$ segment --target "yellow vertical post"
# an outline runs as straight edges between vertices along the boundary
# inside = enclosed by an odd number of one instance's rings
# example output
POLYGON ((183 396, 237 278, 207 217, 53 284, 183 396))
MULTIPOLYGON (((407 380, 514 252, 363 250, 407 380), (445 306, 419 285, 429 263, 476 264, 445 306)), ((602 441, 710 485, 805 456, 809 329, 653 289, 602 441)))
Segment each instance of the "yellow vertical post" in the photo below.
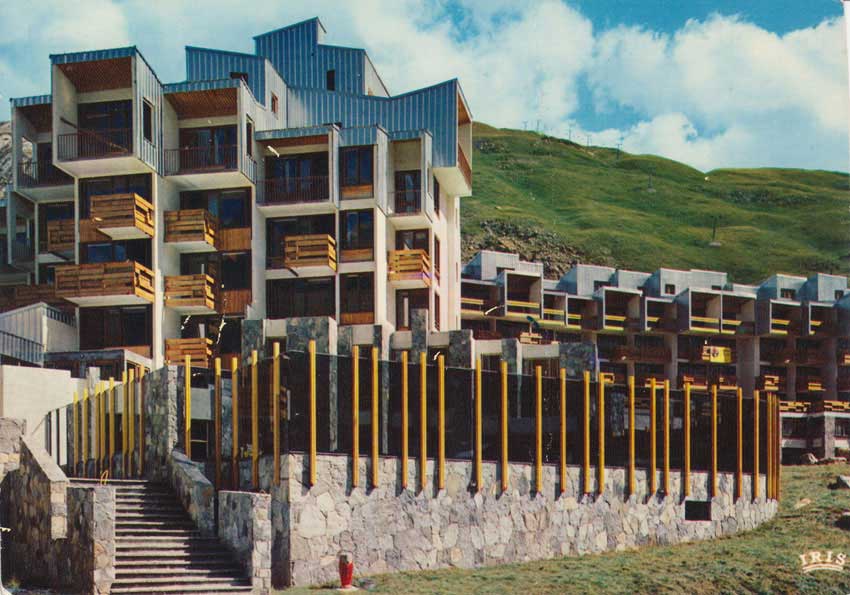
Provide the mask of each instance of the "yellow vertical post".
POLYGON ((92 403, 94 412, 93 425, 93 453, 95 477, 99 476, 100 472, 101 443, 100 426, 100 383, 97 383, 92 398, 92 403))
POLYGON ((535 488, 537 493, 542 493, 543 484, 542 471, 542 461, 543 457, 542 444, 542 366, 538 365, 535 368, 536 385, 535 388, 535 488))
POLYGON ((238 357, 231 357, 231 382, 232 404, 232 438, 231 461, 231 479, 232 489, 236 490, 239 489, 239 382, 238 357))
POLYGON ((665 379, 663 389, 663 422, 664 426, 663 431, 663 487, 665 496, 670 496, 670 384, 668 379, 665 379))
POLYGON ((684 386, 684 418, 683 422, 684 428, 684 482, 683 491, 685 498, 690 496, 691 446, 691 386, 690 382, 686 382, 684 386))
POLYGON ((656 380, 653 376, 650 380, 650 463, 649 492, 650 496, 654 496, 657 491, 657 405, 656 400, 657 394, 657 384, 656 380))
POLYGON ((114 461, 116 444, 115 439, 115 411, 116 407, 115 400, 115 381, 114 377, 110 377, 109 380, 109 447, 108 457, 109 455, 108 467, 110 475, 114 475, 114 461))
POLYGON ((185 371, 184 378, 184 450, 187 458, 191 459, 192 454, 191 449, 191 400, 191 355, 186 355, 184 359, 184 367, 185 371))
POLYGON ((481 358, 479 355, 476 360, 475 377, 475 444, 475 465, 474 469, 475 475, 475 487, 476 491, 480 491, 482 482, 482 447, 483 443, 482 436, 482 365, 481 358))
POLYGON ((779 407, 779 400, 778 395, 774 395, 774 416, 775 424, 774 428, 775 436, 775 442, 774 442, 776 450, 775 461, 776 468, 775 475, 775 497, 777 501, 781 499, 781 423, 779 407))
POLYGON ((138 380, 139 394, 139 451, 138 474, 141 478, 144 472, 145 450, 145 402, 143 381, 145 374, 145 370, 143 367, 138 380))
POLYGON ((420 363, 420 487, 423 492, 426 489, 427 481, 427 354, 421 351, 419 365, 420 363))
POLYGON ((759 427, 760 415, 760 395, 759 390, 755 390, 753 394, 754 407, 753 418, 753 434, 754 438, 753 447, 753 468, 752 479, 753 499, 756 500, 759 498, 759 449, 760 431, 759 427))
MULTIPOLYGON (((272 405, 272 414, 273 462, 273 483, 275 486, 280 485, 281 474, 280 463, 281 450, 280 441, 280 423, 281 419, 280 410, 281 381, 280 368, 280 342, 273 342, 272 370, 272 387, 271 391, 272 405)), ((357 387, 357 381, 354 386, 357 387)))
POLYGON ((259 406, 258 383, 258 354, 257 350, 252 350, 251 357, 251 406, 252 428, 252 485, 255 490, 259 489, 259 406))
POLYGON ((82 449, 83 477, 88 477, 88 467, 87 462, 89 454, 88 443, 89 410, 88 401, 88 388, 83 388, 82 407, 82 449))
POLYGON ((711 416, 711 456, 712 460, 711 487, 711 498, 717 497, 718 481, 718 468, 717 464, 718 460, 717 425, 718 406, 717 397, 717 384, 711 385, 711 397, 712 401, 711 416))
POLYGON ((597 465, 598 485, 598 493, 603 495, 605 483, 605 383, 604 376, 600 373, 597 379, 597 392, 598 444, 598 461, 597 465))
POLYGON ((502 492, 507 491, 509 483, 508 442, 508 363, 502 359, 500 362, 500 455, 501 477, 501 488, 502 492))
POLYGON ((590 372, 586 370, 583 375, 583 473, 584 477, 583 490, 584 494, 591 494, 590 467, 590 372))
POLYGON ((129 393, 127 372, 125 369, 122 373, 122 398, 123 396, 121 422, 122 420, 122 478, 128 478, 128 457, 129 431, 128 427, 129 413, 129 393))
POLYGON ((351 420, 352 428, 352 487, 358 487, 359 483, 359 425, 359 347, 355 345, 352 348, 351 359, 352 357, 352 416, 351 420))
POLYGON ((310 413, 309 422, 309 429, 310 433, 309 440, 309 481, 311 487, 315 485, 317 480, 316 459, 316 451, 317 447, 316 442, 317 427, 316 410, 316 385, 317 381, 316 360, 316 345, 315 340, 308 341, 309 367, 309 409, 310 413))
MULTIPOLYGON (((559 427, 560 433, 560 446, 559 487, 561 495, 566 492, 567 484, 567 427, 566 404, 566 388, 567 384, 566 375, 566 369, 562 367, 559 369, 560 391, 560 401, 559 405, 560 421, 559 427)), ((505 408, 507 404, 505 398, 505 408)))
POLYGON ((78 392, 74 390, 73 397, 72 413, 73 415, 73 463, 72 474, 76 477, 79 458, 79 422, 78 399, 78 392))
POLYGON ((408 461, 408 428, 408 352, 403 350, 402 355, 402 369, 401 422, 402 426, 401 431, 401 436, 402 440, 401 447, 401 485, 403 489, 407 489, 408 461))
POLYGON ((371 423, 371 463, 372 487, 377 488, 379 481, 379 376, 379 351, 377 347, 373 347, 371 363, 372 365, 372 384, 371 423))
POLYGON ((629 452, 629 478, 628 482, 629 490, 629 496, 633 496, 636 490, 635 465, 636 454, 635 445, 635 378, 631 374, 628 378, 628 408, 629 430, 629 452))
POLYGON ((743 498, 743 393, 741 387, 737 387, 736 395, 737 397, 737 440, 736 444, 737 448, 736 467, 736 498, 743 498))
POLYGON ((438 365, 438 459, 437 463, 438 471, 438 490, 445 489, 445 359, 443 354, 440 354, 437 359, 438 365))
POLYGON ((99 384, 100 390, 100 449, 101 473, 109 468, 106 459, 108 455, 107 416, 107 398, 108 394, 106 388, 106 384, 102 382, 99 384))
POLYGON ((772 410, 772 394, 768 392, 766 399, 766 419, 767 441, 767 467, 766 471, 767 483, 767 495, 768 499, 773 499, 773 433, 772 410))
POLYGON ((135 401, 136 397, 135 390, 135 370, 131 368, 128 375, 129 392, 128 443, 128 469, 126 475, 128 477, 133 475, 133 471, 135 467, 134 455, 135 447, 135 411, 136 405, 135 401))
POLYGON ((221 357, 216 357, 214 361, 214 433, 215 485, 217 490, 222 488, 221 468, 222 464, 222 379, 221 357))

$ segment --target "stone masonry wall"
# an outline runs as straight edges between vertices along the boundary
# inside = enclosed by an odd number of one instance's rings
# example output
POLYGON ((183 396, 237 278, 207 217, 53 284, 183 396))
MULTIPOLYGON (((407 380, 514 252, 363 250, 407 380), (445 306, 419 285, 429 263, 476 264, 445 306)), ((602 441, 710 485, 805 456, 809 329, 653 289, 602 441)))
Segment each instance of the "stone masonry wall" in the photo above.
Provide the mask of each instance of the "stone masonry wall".
POLYGON ((5 476, 10 472, 18 468, 20 460, 21 440, 26 433, 26 424, 24 420, 8 418, 0 418, 0 484, 4 480, 5 476))
POLYGON ((168 481, 184 507, 203 535, 212 536, 216 533, 215 514, 215 487, 203 473, 203 464, 190 461, 182 451, 174 450, 168 460, 167 469, 168 481))
POLYGON ((219 496, 218 534, 220 540, 227 544, 244 566, 251 578, 254 592, 260 595, 267 595, 270 591, 272 562, 271 499, 268 494, 226 491, 220 491, 219 496))
MULTIPOLYGON (((719 477, 719 497, 711 501, 711 521, 686 521, 680 472, 671 473, 671 496, 648 496, 646 471, 637 470, 637 496, 624 496, 625 470, 607 468, 604 495, 582 496, 581 469, 569 467, 566 494, 559 494, 557 466, 544 466, 544 491, 534 493, 534 465, 510 464, 508 492, 501 494, 499 464, 484 463, 482 491, 470 492, 472 463, 461 461, 447 462, 445 489, 436 493, 434 461, 428 461, 428 486, 423 493, 418 490, 418 464, 410 460, 408 486, 415 489, 401 490, 398 458, 381 458, 379 488, 350 487, 350 458, 343 456, 319 455, 317 472, 318 484, 308 489, 303 455, 284 456, 282 486, 273 490, 274 586, 318 584, 336 579, 338 553, 352 553, 357 575, 446 567, 473 567, 631 548, 651 544, 671 544, 731 534, 756 527, 776 514, 777 502, 747 498, 733 499, 735 474, 722 473, 719 477)), ((691 472, 691 500, 709 500, 709 473, 691 472)), ((365 486, 370 476, 370 463, 361 459, 360 479, 365 486)), ((744 494, 752 494, 751 477, 744 476, 744 494)), ((595 493, 597 471, 593 470, 592 486, 595 493)), ((765 478, 762 474, 760 494, 764 494, 765 478)))

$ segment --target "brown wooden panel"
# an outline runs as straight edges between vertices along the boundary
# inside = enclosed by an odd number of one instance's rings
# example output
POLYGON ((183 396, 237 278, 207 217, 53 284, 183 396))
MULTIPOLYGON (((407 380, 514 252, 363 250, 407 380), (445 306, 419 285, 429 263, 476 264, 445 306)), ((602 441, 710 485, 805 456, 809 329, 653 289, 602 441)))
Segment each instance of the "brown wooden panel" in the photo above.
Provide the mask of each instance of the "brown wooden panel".
POLYGON ((223 314, 228 315, 244 315, 246 307, 249 305, 252 299, 252 293, 250 289, 232 289, 221 291, 221 309, 223 314))
POLYGON ((165 355, 167 363, 175 365, 181 365, 184 363, 186 354, 190 356, 192 365, 199 367, 208 367, 212 353, 212 340, 209 338, 190 338, 186 339, 166 339, 166 346, 165 355))
POLYGON ((237 93, 235 88, 170 93, 167 97, 177 113, 179 119, 197 118, 236 115, 237 111, 237 93))
POLYGON ((132 86, 132 70, 130 57, 83 62, 79 62, 59 65, 60 70, 70 79, 79 93, 111 89, 128 88, 132 86))
POLYGON ((340 195, 342 199, 348 199, 369 198, 373 196, 373 184, 364 184, 366 185, 348 186, 340 186, 340 195))
POLYGON ((226 252, 246 251, 251 249, 251 227, 241 228, 220 229, 219 251, 226 252))
POLYGON ((277 139, 262 141, 267 145, 277 148, 281 148, 303 146, 309 145, 324 144, 328 142, 328 137, 325 133, 321 135, 316 135, 293 138, 277 139))

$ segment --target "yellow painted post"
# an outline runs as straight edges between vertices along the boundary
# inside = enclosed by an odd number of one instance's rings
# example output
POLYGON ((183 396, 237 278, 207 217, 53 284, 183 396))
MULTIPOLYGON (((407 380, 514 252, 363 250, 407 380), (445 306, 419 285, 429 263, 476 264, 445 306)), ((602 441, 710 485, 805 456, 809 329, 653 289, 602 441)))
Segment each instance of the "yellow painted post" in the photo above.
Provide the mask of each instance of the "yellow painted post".
POLYGON ((583 494, 591 494, 590 469, 590 372, 586 370, 583 375, 583 438, 583 473, 584 477, 583 488, 583 494))
POLYGON ((605 383, 604 376, 600 373, 597 379, 597 390, 598 446, 598 461, 597 465, 598 485, 598 492, 600 495, 604 493, 605 479, 605 383))
POLYGON ((633 375, 630 375, 627 381, 628 382, 629 434, 629 496, 635 495, 636 488, 635 467, 636 452, 635 447, 635 379, 633 375))
POLYGON ((135 468, 134 454, 135 448, 135 411, 136 405, 135 400, 136 396, 135 391, 135 370, 131 368, 128 375, 129 392, 129 400, 128 435, 128 469, 126 475, 128 477, 132 476, 135 468))
POLYGON ((753 420, 753 431, 754 441, 752 482, 753 490, 753 499, 756 500, 759 498, 759 458, 760 450, 759 446, 760 432, 759 426, 760 416, 760 395, 759 390, 755 390, 753 394, 754 407, 753 420))
POLYGON ((773 434, 772 411, 772 394, 768 392, 766 399, 766 418, 767 440, 767 467, 766 471, 767 483, 767 499, 773 499, 773 434))
POLYGON ((774 412, 775 426, 774 424, 776 454, 775 459, 776 468, 775 477, 775 497, 777 501, 781 499, 781 423, 779 407, 779 400, 778 395, 774 395, 774 412))
POLYGON ((145 447, 145 402, 143 381, 145 374, 145 370, 143 367, 138 380, 139 394, 139 451, 138 474, 140 477, 144 475, 145 447))
POLYGON ((309 367, 309 408, 310 412, 309 423, 309 481, 311 487, 315 485, 317 480, 316 459, 316 449, 317 451, 316 438, 317 433, 316 392, 317 375, 316 366, 316 345, 315 340, 308 341, 309 367))
POLYGON ((535 391, 535 487, 537 494, 542 493, 543 484, 542 471, 542 461, 543 457, 542 442, 542 366, 539 365, 535 367, 536 384, 535 391))
POLYGON ((129 431, 128 427, 129 413, 129 393, 127 372, 125 369, 122 373, 122 395, 123 397, 121 422, 122 420, 122 478, 128 478, 128 457, 129 431))
POLYGON ((87 462, 89 454, 88 443, 89 410, 88 401, 88 388, 83 388, 82 409, 82 449, 83 477, 88 477, 88 467, 87 462))
POLYGON ((222 379, 221 357, 216 357, 214 361, 214 434, 215 484, 217 490, 221 489, 222 485, 221 469, 222 463, 222 379))
POLYGON ((114 377, 109 377, 109 448, 108 457, 109 455, 108 467, 110 475, 114 475, 114 461, 116 444, 115 439, 115 410, 116 406, 115 401, 115 381, 114 377))
POLYGON ((475 465, 474 469, 475 475, 475 490, 480 492, 482 485, 482 417, 482 365, 481 358, 479 355, 476 361, 475 376, 475 465))
MULTIPOLYGON (((280 342, 273 342, 272 371, 272 387, 271 391, 272 405, 272 422, 273 426, 272 430, 273 446, 273 484, 276 486, 280 485, 281 476, 280 461, 281 452, 280 439, 280 423, 281 419, 280 408, 281 383, 280 366, 280 342)), ((359 433, 354 435, 359 437, 359 433)), ((354 386, 357 387, 357 381, 354 386)))
POLYGON ((106 388, 106 384, 102 382, 99 384, 100 394, 100 459, 101 473, 109 468, 106 459, 108 455, 107 418, 107 398, 108 394, 106 388))
POLYGON ((717 385, 713 384, 711 388, 712 407, 711 412, 711 456, 712 460, 711 487, 711 498, 717 497, 718 481, 718 467, 717 418, 718 413, 717 390, 717 385))
MULTIPOLYGON (((566 492, 567 484, 567 435, 566 398, 566 388, 567 384, 566 375, 566 368, 559 368, 560 392, 560 401, 559 405, 560 409, 560 422, 559 426, 560 432, 560 451, 559 486, 561 495, 566 492)), ((505 409, 507 404, 507 400, 505 397, 504 402, 505 409)))
POLYGON ((736 498, 743 498, 743 393, 741 387, 737 387, 737 438, 736 477, 736 498))
POLYGON ((359 483, 359 425, 359 347, 355 345, 352 348, 351 359, 352 357, 352 417, 351 421, 352 427, 352 487, 358 487, 359 483))
POLYGON ((92 398, 93 411, 94 415, 93 422, 93 453, 95 477, 99 477, 100 471, 101 442, 100 427, 100 383, 97 383, 92 398))
POLYGON ((259 424, 258 367, 258 354, 257 350, 252 350, 251 357, 251 405, 252 427, 252 483, 254 491, 259 489, 259 424))
POLYGON ((686 382, 684 386, 684 418, 683 422, 684 428, 684 480, 683 492, 685 497, 690 497, 690 482, 691 460, 691 409, 690 405, 691 401, 691 382, 686 382))
POLYGON ((231 461, 231 479, 232 489, 239 490, 239 382, 238 357, 231 357, 231 381, 232 403, 232 438, 231 461))
POLYGON ((79 458, 79 422, 78 399, 78 395, 77 391, 74 391, 73 396, 72 415, 73 413, 73 462, 72 475, 77 476, 77 469, 79 458))
POLYGON ((508 439, 508 364, 505 360, 501 360, 500 363, 500 460, 501 472, 501 488, 502 492, 507 491, 509 483, 508 439))
POLYGON ((665 496, 670 496, 670 384, 668 379, 665 379, 663 388, 664 392, 663 397, 663 422, 664 426, 663 433, 663 487, 665 496))
POLYGON ((379 351, 377 347, 372 347, 372 373, 371 438, 372 442, 371 449, 371 462, 372 488, 378 487, 379 481, 379 376, 379 351))
POLYGON ((445 360, 444 355, 440 354, 437 359, 438 365, 438 459, 437 463, 438 469, 438 490, 445 489, 445 360))
POLYGON ((184 450, 187 458, 191 459, 192 454, 191 447, 191 359, 191 355, 186 355, 184 359, 184 367, 185 371, 184 378, 184 450))
POLYGON ((403 489, 407 489, 408 461, 408 428, 408 358, 408 352, 403 350, 402 355, 402 390, 401 401, 402 413, 401 422, 402 426, 401 431, 402 444, 401 445, 401 485, 403 489))
POLYGON ((657 394, 657 384, 656 380, 653 376, 650 380, 650 463, 649 492, 650 496, 654 496, 657 491, 657 405, 656 400, 657 394))
POLYGON ((427 354, 423 351, 420 355, 420 457, 420 487, 423 492, 426 489, 427 481, 427 354))

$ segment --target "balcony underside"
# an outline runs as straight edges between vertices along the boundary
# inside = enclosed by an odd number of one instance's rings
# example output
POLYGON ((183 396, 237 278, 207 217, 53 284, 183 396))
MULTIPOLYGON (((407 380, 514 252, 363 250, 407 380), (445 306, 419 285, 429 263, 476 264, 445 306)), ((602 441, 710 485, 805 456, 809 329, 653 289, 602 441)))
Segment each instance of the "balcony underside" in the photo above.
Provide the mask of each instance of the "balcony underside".
POLYGON ((73 177, 89 177, 112 176, 125 174, 150 173, 154 171, 149 165, 133 155, 125 155, 120 156, 91 158, 81 158, 73 160, 66 160, 56 163, 58 167, 73 177))
POLYGON ((242 187, 254 183, 245 174, 236 169, 221 170, 211 169, 206 170, 188 171, 182 171, 168 176, 168 180, 181 190, 212 190, 222 188, 229 188, 242 187))
POLYGON ((72 182, 67 184, 27 187, 18 186, 17 192, 31 200, 37 203, 58 201, 60 200, 73 199, 74 195, 74 184, 72 182))
POLYGON ((420 229, 430 227, 431 223, 430 220, 423 211, 419 211, 411 213, 395 213, 390 218, 393 228, 397 230, 420 229))

